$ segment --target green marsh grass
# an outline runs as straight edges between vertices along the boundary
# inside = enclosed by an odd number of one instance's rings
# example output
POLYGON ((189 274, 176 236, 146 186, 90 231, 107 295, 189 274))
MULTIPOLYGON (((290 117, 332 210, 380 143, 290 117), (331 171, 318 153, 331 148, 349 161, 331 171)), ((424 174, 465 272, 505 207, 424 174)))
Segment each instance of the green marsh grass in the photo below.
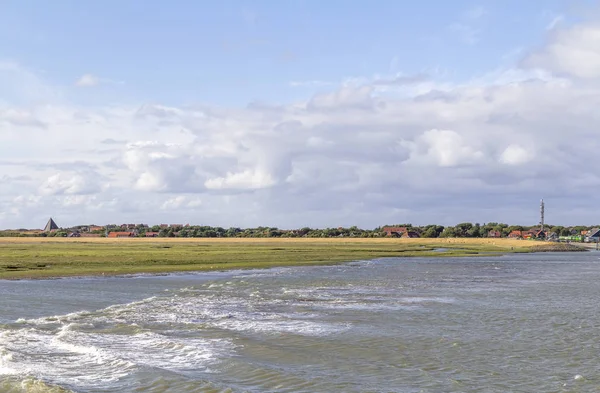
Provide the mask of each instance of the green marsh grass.
POLYGON ((342 238, 308 239, 246 238, 201 239, 159 238, 146 239, 142 238, 120 239, 93 238, 0 238, 0 279, 41 278, 94 275, 118 275, 138 273, 157 273, 258 268, 298 265, 327 264, 386 257, 450 257, 492 255, 517 252, 530 252, 545 247, 552 247, 552 243, 501 239, 388 239, 342 238), (442 252, 435 249, 448 249, 442 252))

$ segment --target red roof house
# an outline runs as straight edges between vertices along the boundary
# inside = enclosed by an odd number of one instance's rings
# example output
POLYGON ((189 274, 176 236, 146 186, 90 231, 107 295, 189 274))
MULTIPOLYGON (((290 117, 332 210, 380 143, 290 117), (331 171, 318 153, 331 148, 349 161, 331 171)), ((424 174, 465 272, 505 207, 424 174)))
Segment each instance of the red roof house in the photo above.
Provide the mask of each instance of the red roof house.
POLYGON ((500 238, 502 235, 500 231, 490 230, 488 233, 488 238, 500 238))
POLYGON ((514 230, 510 232, 508 236, 510 238, 522 238, 523 236, 523 231, 518 230, 514 230))
POLYGON ((406 227, 396 227, 386 226, 382 228, 382 231, 386 233, 386 236, 393 236, 402 237, 403 235, 404 234, 408 232, 406 227))

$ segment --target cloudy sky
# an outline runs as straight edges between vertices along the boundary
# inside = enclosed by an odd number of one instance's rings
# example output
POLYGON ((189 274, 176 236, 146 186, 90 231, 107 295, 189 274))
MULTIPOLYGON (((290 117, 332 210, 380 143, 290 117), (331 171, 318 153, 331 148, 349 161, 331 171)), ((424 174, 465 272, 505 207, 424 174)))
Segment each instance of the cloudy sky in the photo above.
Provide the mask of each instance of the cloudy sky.
POLYGON ((388 223, 443 224, 499 221, 532 225, 538 222, 539 199, 545 198, 548 222, 565 225, 600 223, 600 170, 597 161, 600 151, 600 9, 594 1, 410 1, 391 0, 365 1, 320 0, 199 2, 190 0, 154 1, 5 0, 0 5, 0 228, 42 228, 50 215, 62 226, 86 223, 172 223, 232 226, 324 227, 357 225, 368 229, 388 223))

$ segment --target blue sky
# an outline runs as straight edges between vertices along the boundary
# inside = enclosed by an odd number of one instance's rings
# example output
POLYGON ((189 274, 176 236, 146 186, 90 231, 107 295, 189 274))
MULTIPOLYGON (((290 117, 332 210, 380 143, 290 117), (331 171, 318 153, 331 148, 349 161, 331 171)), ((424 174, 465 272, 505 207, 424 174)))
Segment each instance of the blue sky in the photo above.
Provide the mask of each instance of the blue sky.
POLYGON ((115 1, 87 2, 62 0, 50 2, 30 1, 5 1, 0 7, 0 58, 14 59, 43 73, 47 79, 58 85, 69 85, 85 71, 125 85, 112 85, 112 100, 159 101, 175 105, 206 102, 222 105, 243 105, 251 101, 284 103, 314 94, 314 88, 289 87, 292 81, 318 81, 338 83, 346 78, 399 72, 407 74, 427 73, 440 80, 463 81, 515 60, 523 50, 543 43, 546 27, 568 9, 563 1, 526 2, 513 0, 477 2, 467 1, 405 1, 349 2, 340 0, 320 1, 233 1, 207 2, 178 0, 169 2, 115 1))
POLYGON ((502 221, 527 225, 536 223, 539 198, 546 200, 548 222, 563 224, 600 224, 592 196, 600 185, 600 177, 594 168, 581 164, 597 160, 600 98, 600 9, 595 1, 355 1, 223 1, 219 2, 59 1, 22 0, 0 2, 0 214, 0 227, 40 227, 52 216, 62 225, 132 222, 183 222, 228 226, 376 226, 388 223, 439 224, 502 221))

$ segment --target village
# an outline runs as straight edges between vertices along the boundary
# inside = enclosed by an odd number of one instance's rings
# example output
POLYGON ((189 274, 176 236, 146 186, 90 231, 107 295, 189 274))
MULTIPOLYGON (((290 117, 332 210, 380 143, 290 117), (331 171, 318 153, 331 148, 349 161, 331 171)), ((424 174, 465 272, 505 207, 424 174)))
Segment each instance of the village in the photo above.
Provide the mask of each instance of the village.
POLYGON ((463 223, 447 227, 436 225, 430 225, 418 227, 408 224, 404 225, 387 225, 370 230, 360 229, 356 227, 345 228, 341 227, 335 228, 316 229, 306 228, 288 230, 270 227, 246 228, 227 228, 181 224, 161 224, 152 226, 145 224, 79 225, 67 228, 60 228, 52 217, 42 230, 30 231, 30 235, 48 237, 93 238, 105 237, 110 238, 126 238, 143 237, 147 238, 166 237, 306 237, 310 238, 321 237, 361 237, 365 238, 374 237, 405 238, 456 238, 466 237, 477 238, 501 238, 561 242, 575 242, 596 243, 600 242, 600 227, 582 227, 542 226, 527 228, 496 223, 480 224, 463 223))

